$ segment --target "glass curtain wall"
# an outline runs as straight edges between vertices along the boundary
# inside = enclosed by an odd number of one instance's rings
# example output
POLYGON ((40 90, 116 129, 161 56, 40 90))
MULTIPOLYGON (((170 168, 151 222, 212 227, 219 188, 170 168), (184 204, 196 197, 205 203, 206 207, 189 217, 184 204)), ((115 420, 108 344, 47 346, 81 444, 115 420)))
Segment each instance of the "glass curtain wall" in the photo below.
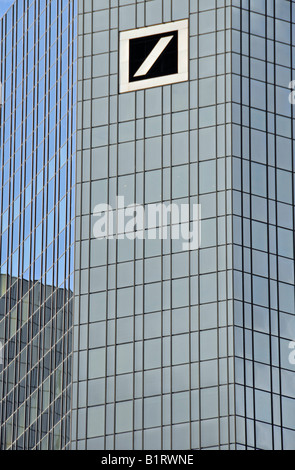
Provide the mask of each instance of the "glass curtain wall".
POLYGON ((234 1, 232 10, 233 38, 233 157, 234 273, 236 384, 237 442, 241 448, 276 449, 295 449, 295 366, 291 364, 289 346, 295 335, 294 242, 294 108, 291 104, 289 84, 295 77, 294 39, 295 1, 280 0, 270 1, 259 0, 242 2, 234 1))
POLYGON ((232 253, 231 100, 231 2, 224 0, 148 0, 78 1, 78 95, 75 292, 73 417, 73 449, 171 449, 230 448, 235 442, 233 348, 232 253), (189 82, 118 95, 118 54, 119 32, 189 18, 190 28, 190 77, 189 82), (116 196, 124 196, 126 205, 136 203, 146 206, 153 203, 202 204, 202 245, 199 251, 183 251, 181 241, 172 240, 96 240, 93 235, 94 207, 104 202, 116 208, 116 196))
POLYGON ((76 45, 75 2, 67 0, 17 0, 0 21, 0 80, 3 86, 0 133, 0 183, 1 187, 0 208, 0 341, 3 346, 0 379, 0 449, 59 449, 68 447, 70 436, 71 348, 73 273, 75 155, 76 89, 76 45))

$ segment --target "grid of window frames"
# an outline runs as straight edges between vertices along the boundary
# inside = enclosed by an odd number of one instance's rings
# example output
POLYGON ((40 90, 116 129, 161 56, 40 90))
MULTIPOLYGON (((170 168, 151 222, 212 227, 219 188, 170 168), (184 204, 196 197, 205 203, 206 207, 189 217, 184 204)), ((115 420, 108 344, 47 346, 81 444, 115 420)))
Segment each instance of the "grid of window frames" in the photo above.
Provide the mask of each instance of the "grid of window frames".
POLYGON ((3 105, 1 111, 0 142, 0 181, 1 187, 0 210, 1 244, 0 261, 0 341, 4 346, 0 377, 0 423, 1 449, 59 449, 68 447, 70 438, 71 348, 73 280, 74 205, 75 149, 76 54, 75 2, 67 0, 17 0, 0 21, 0 79, 3 85, 3 105))
POLYGON ((79 449, 161 449, 234 448, 235 442, 233 351, 232 255, 231 122, 231 2, 224 0, 85 0, 78 2, 78 87, 75 290, 73 414, 72 447, 79 449), (187 83, 118 95, 118 44, 120 31, 178 20, 188 18, 190 23, 190 79, 187 83), (116 195, 125 196, 125 204, 176 203, 202 204, 202 245, 200 251, 183 252, 180 240, 97 240, 93 238, 93 211, 96 204, 107 203, 116 208, 116 195))
POLYGON ((294 209, 294 108, 289 101, 289 84, 295 77, 295 41, 294 36, 295 2, 284 0, 254 0, 241 2, 234 0, 232 9, 233 47, 232 65, 233 69, 233 202, 235 331, 237 440, 240 448, 273 449, 295 449, 295 366, 289 363, 289 343, 295 339, 294 293, 294 236, 295 230, 294 209))

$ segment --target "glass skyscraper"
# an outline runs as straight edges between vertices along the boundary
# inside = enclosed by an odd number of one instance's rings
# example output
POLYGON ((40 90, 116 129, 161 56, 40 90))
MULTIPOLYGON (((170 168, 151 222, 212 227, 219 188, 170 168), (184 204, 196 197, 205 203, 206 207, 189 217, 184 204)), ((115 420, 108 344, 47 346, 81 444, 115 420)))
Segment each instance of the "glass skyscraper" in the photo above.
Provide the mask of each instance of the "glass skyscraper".
POLYGON ((190 449, 234 446, 236 441, 234 354, 233 279, 232 139, 231 58, 231 3, 222 1, 156 1, 98 2, 79 2, 78 62, 77 183, 76 217, 75 314, 73 424, 73 445, 80 449, 91 448, 122 449, 190 449), (189 18, 189 81, 119 95, 118 49, 120 32, 189 18), (145 205, 157 203, 200 204, 202 208, 202 244, 200 251, 184 251, 178 240, 96 240, 93 235, 94 207, 102 202, 116 207, 116 196, 124 196, 126 205, 134 203, 145 205))
POLYGON ((74 212, 76 100, 76 48, 75 3, 67 0, 17 0, 0 21, 0 79, 2 86, 0 137, 0 183, 1 187, 0 210, 1 243, 0 262, 0 328, 1 354, 0 395, 0 449, 63 449, 68 447, 70 440, 71 375, 73 274, 74 266, 74 212))
POLYGON ((83 449, 295 449, 295 371, 289 360, 289 344, 295 337, 294 296, 294 173, 293 109, 289 99, 294 63, 294 3, 286 0, 213 0, 93 1, 78 1, 78 90, 76 228, 73 417, 72 448, 83 449), (177 240, 99 240, 94 238, 95 205, 103 203, 116 208, 116 196, 124 196, 126 205, 136 203, 144 206, 155 203, 200 204, 202 209, 202 241, 199 251, 184 251, 177 240), (189 80, 160 87, 140 89, 131 82, 148 71, 148 58, 132 80, 127 63, 132 53, 122 38, 139 36, 141 28, 174 22, 189 19, 189 80))
POLYGON ((0 22, 2 99, 0 137, 1 180, 0 325, 0 449, 88 449, 121 450, 256 449, 295 450, 295 343, 295 183, 294 172, 295 0, 67 0, 17 1, 0 22), (114 221, 119 226, 118 200, 131 214, 139 208, 162 207, 190 208, 191 217, 197 204, 201 209, 201 246, 185 249, 181 239, 176 239, 172 214, 168 220, 167 239, 157 229, 138 237, 141 227, 137 222, 133 236, 111 236, 114 221), (107 236, 98 236, 97 227, 103 212, 107 215, 107 236))

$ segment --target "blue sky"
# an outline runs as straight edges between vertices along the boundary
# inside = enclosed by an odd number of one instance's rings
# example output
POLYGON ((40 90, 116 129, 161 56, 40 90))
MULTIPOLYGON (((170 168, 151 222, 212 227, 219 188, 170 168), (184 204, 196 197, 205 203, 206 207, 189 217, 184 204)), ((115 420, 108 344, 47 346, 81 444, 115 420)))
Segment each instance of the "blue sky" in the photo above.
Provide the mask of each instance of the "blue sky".
POLYGON ((0 0, 0 17, 1 17, 5 14, 8 9, 14 2, 14 0, 0 0))

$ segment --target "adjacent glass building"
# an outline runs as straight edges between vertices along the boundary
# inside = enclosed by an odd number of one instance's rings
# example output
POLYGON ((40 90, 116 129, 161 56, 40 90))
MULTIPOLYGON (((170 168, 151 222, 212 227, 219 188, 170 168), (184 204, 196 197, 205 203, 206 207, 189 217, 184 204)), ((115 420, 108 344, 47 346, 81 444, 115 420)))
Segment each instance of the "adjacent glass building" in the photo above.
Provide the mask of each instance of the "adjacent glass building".
POLYGON ((74 217, 76 98, 76 51, 75 2, 60 0, 17 0, 0 21, 0 80, 3 85, 2 92, 0 135, 0 183, 1 187, 0 208, 1 245, 0 261, 0 340, 2 345, 0 383, 0 449, 63 449, 68 447, 70 440, 72 322, 74 217))
POLYGON ((294 76, 294 3, 286 0, 158 0, 78 1, 78 89, 76 226, 73 417, 72 447, 83 449, 295 449, 295 369, 289 362, 289 343, 295 335, 294 296, 294 175, 293 108, 289 101, 289 84, 294 76), (119 94, 119 32, 189 18, 189 82, 119 94), (106 203, 116 208, 116 195, 125 197, 126 205, 167 202, 202 204, 202 243, 199 251, 184 252, 177 241, 147 240, 96 240, 93 236, 95 204, 106 203))

